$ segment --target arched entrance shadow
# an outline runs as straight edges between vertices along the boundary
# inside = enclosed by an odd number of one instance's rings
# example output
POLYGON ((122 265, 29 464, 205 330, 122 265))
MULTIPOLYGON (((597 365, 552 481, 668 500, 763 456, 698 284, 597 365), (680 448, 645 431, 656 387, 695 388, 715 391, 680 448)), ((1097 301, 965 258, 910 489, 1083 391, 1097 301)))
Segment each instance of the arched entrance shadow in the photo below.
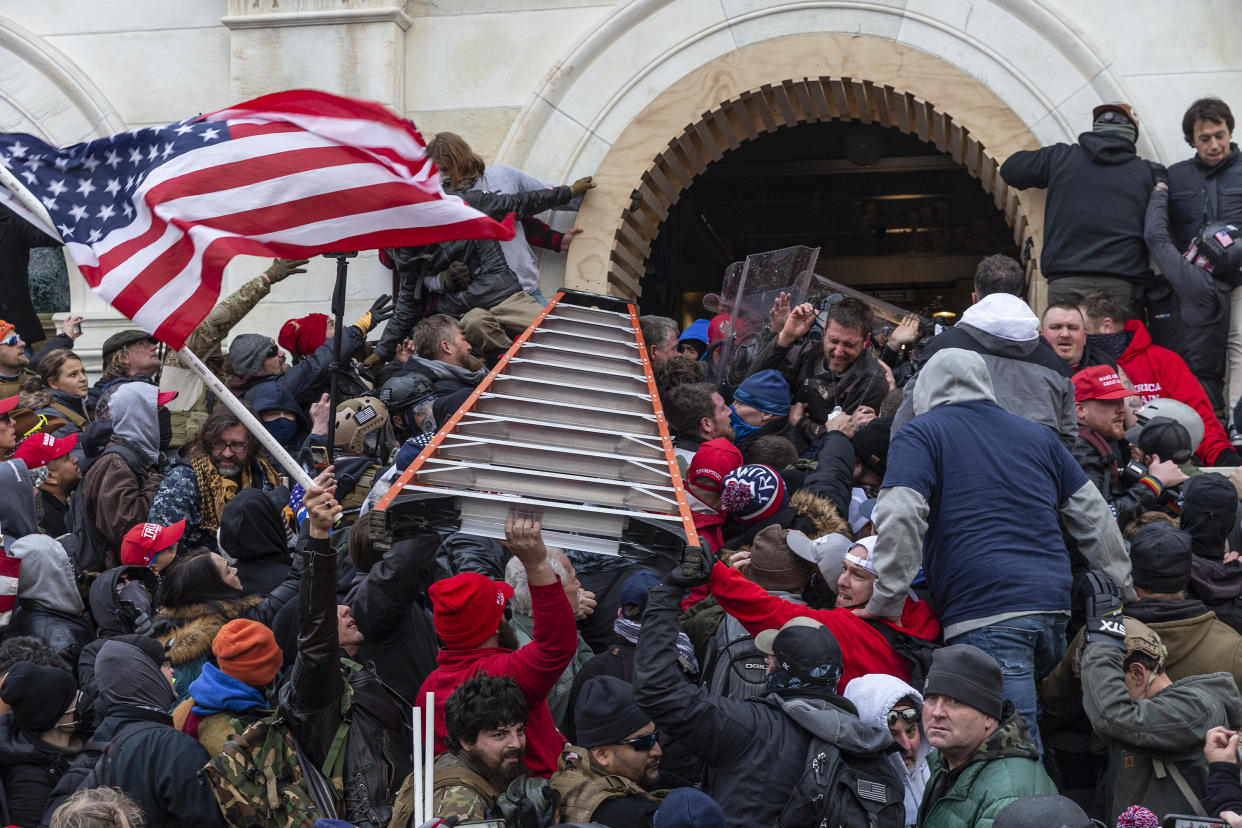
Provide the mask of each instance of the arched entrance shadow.
POLYGON ((993 199, 1014 231, 1014 241, 1021 250, 1033 231, 1020 200, 998 175, 999 162, 953 117, 911 93, 861 79, 818 77, 767 84, 727 100, 681 131, 651 163, 633 192, 615 233, 607 270, 608 292, 635 300, 641 293, 641 283, 652 244, 671 207, 694 180, 728 152, 764 134, 797 125, 840 119, 894 128, 939 148, 965 169, 993 199))

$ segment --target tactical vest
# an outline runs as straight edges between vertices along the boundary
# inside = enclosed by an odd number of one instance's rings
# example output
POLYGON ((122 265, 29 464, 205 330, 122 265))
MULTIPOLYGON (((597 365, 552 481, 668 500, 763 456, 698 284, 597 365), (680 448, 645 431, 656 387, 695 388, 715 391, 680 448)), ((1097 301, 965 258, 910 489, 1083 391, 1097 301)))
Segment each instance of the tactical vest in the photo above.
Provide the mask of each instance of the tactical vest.
POLYGON ((558 771, 550 778, 550 784, 560 795, 560 821, 567 823, 590 823, 596 809, 609 799, 635 795, 654 801, 659 801, 658 797, 652 795, 627 778, 597 771, 592 765, 588 750, 570 745, 566 747, 558 761, 558 771))

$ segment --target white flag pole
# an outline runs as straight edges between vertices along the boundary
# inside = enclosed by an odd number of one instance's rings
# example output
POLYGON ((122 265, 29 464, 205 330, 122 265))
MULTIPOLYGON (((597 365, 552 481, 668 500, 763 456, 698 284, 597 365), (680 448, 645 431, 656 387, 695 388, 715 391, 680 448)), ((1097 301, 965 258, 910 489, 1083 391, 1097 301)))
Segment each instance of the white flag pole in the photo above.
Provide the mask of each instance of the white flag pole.
POLYGON ((420 710, 416 706, 412 710, 413 766, 412 772, 414 812, 412 826, 420 826, 426 821, 428 817, 424 810, 423 782, 424 778, 422 769, 423 763, 422 749, 423 743, 421 728, 420 710))
POLYGON ((313 484, 310 476, 272 436, 255 416, 189 348, 183 348, 177 352, 188 367, 203 380, 206 385, 226 407, 230 409, 246 427, 271 454, 273 458, 288 474, 291 480, 300 484, 308 492, 313 484))
MULTIPOLYGON (((433 799, 432 795, 434 784, 434 746, 435 730, 434 726, 435 704, 433 692, 428 692, 425 701, 425 750, 424 763, 425 777, 423 794, 425 798, 424 811, 427 819, 433 818, 434 814, 432 805, 433 799)), ((415 773, 419 773, 419 768, 415 767, 415 773)))

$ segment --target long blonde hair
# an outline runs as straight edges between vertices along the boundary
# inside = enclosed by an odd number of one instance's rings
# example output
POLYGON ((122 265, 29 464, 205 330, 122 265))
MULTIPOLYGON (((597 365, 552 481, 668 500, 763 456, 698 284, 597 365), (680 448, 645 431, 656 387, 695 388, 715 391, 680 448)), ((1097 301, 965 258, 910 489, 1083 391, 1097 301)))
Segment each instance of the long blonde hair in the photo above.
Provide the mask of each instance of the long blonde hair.
POLYGON ((440 132, 427 146, 427 153, 435 161, 450 190, 466 190, 484 174, 485 162, 470 147, 464 139, 452 132, 440 132))

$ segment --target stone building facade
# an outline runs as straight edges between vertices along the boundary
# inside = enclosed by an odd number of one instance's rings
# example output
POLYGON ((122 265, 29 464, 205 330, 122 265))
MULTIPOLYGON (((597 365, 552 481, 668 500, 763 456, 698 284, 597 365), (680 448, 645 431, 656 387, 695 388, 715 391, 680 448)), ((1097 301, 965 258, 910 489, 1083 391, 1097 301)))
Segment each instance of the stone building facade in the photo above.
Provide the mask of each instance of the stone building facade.
MULTIPOLYGON (((0 1, 0 131, 32 133, 60 146, 135 127, 163 124, 282 88, 312 87, 379 101, 412 118, 427 135, 447 128, 465 135, 489 162, 509 164, 552 183, 594 174, 599 185, 584 201, 575 223, 585 231, 566 256, 545 254, 542 270, 544 293, 562 285, 635 296, 659 225, 695 177, 747 140, 801 123, 848 118, 893 127, 933 144, 965 168, 1003 211, 1019 246, 1030 237, 1037 253, 1042 228, 1042 195, 1010 193, 995 174, 997 164, 1015 150, 1075 139, 1099 101, 1128 100, 1142 117, 1141 153, 1169 164, 1190 154, 1179 132, 1181 111, 1193 98, 1214 93, 1242 107, 1242 40, 1234 34, 1235 0, 1137 4, 1123 0, 131 0, 103 3, 86 0, 0 1)), ((237 331, 275 330, 283 319, 325 307, 331 291, 332 263, 317 260, 310 275, 283 283, 237 331)), ((122 322, 89 293, 70 265, 71 306, 88 317, 86 355, 122 322)), ((363 254, 351 268, 349 313, 360 312, 392 282, 373 254, 363 254)), ((242 256, 227 269, 226 291, 262 269, 265 262, 242 256)), ((552 223, 567 227, 572 215, 553 214, 552 223)))

